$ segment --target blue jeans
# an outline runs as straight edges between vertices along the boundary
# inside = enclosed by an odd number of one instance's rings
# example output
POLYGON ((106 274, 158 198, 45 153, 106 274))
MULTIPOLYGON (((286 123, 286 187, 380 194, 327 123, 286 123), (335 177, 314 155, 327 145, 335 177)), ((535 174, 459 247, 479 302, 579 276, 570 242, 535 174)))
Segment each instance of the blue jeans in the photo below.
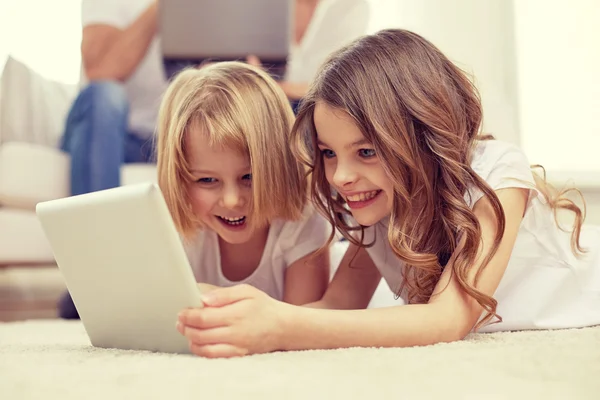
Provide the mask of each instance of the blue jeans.
MULTIPOLYGON (((70 109, 60 149, 71 154, 71 195, 78 195, 120 186, 120 168, 124 163, 141 162, 150 162, 153 158, 153 147, 151 139, 143 139, 128 131, 128 122, 129 106, 125 91, 121 84, 110 81, 92 82, 81 91, 70 109)), ((61 318, 73 319, 80 318, 68 291, 61 298, 58 305, 58 313, 61 318)))
POLYGON ((90 84, 80 92, 69 112, 61 145, 61 149, 71 155, 71 195, 77 195, 120 186, 120 169, 123 163, 142 162, 149 162, 153 155, 152 139, 142 139, 134 133, 128 131, 129 106, 125 91, 121 84, 111 81, 99 81, 90 84))

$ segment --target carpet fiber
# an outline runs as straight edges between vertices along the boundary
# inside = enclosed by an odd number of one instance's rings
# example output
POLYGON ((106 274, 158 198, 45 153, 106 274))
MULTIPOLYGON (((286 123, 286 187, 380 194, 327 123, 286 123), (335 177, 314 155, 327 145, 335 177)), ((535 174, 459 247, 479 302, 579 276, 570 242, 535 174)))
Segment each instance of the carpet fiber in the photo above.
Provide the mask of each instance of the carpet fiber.
POLYGON ((209 360, 192 356, 100 349, 92 347, 80 321, 39 320, 0 324, 0 399, 109 399, 113 398, 174 399, 184 398, 213 399, 308 399, 316 398, 349 399, 600 399, 600 327, 555 331, 475 334, 460 342, 424 347, 397 349, 358 348, 328 351, 283 352, 228 360, 209 360))

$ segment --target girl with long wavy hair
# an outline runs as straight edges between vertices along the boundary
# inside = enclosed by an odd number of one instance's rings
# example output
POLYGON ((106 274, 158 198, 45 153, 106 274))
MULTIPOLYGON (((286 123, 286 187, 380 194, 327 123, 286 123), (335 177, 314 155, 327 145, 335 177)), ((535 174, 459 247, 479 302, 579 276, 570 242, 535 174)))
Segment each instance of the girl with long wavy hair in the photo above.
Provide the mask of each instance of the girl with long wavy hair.
POLYGON ((476 89, 464 73, 426 39, 406 30, 387 30, 360 39, 332 55, 324 65, 300 108, 292 134, 297 155, 309 168, 313 202, 351 244, 323 298, 305 308, 275 302, 247 285, 210 292, 204 310, 185 312, 180 316, 180 331, 197 342, 197 354, 208 356, 228 356, 285 349, 333 348, 359 346, 398 347, 458 341, 474 330, 483 331, 564 328, 600 324, 600 281, 599 228, 582 226, 585 212, 564 192, 556 192, 535 170, 518 147, 482 135, 482 106, 476 89), (405 305, 364 310, 382 276, 405 305), (573 229, 563 231, 557 222, 557 214, 566 211, 574 216, 573 229))

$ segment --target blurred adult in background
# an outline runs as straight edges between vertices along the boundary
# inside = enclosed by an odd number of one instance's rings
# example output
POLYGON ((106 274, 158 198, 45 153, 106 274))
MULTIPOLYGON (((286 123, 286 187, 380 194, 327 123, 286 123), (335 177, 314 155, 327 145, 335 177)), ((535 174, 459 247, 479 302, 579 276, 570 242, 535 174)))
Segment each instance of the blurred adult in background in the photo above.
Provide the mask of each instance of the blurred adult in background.
MULTIPOLYGON (((160 100, 168 84, 160 47, 157 0, 82 0, 82 87, 68 114, 61 147, 71 155, 71 193, 77 195, 120 186, 120 169, 123 163, 151 162, 153 155, 152 138, 155 128, 160 100)), ((279 82, 294 107, 305 94, 311 81, 329 54, 345 44, 366 33, 369 17, 369 6, 367 0, 295 0, 295 17, 291 51, 284 79, 279 82)), ((78 314, 68 291, 59 300, 58 313, 61 318, 78 318, 78 314)), ((251 64, 260 65, 260 60, 251 56, 247 58, 251 64)))

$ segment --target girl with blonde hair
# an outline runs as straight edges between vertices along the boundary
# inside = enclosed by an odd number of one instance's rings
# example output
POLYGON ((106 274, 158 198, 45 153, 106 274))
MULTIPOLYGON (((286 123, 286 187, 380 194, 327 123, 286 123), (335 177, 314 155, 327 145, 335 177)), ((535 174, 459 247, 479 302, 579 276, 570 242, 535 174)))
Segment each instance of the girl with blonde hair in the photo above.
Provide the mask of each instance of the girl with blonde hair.
POLYGON ((329 57, 301 106, 293 132, 298 154, 310 168, 312 200, 351 244, 323 298, 308 307, 295 307, 270 300, 248 286, 213 291, 205 298, 206 309, 181 313, 179 330, 195 341, 197 354, 210 355, 210 346, 226 341, 232 350, 227 355, 254 353, 285 349, 306 349, 360 346, 395 347, 432 344, 460 340, 473 330, 481 331, 567 328, 600 324, 600 228, 583 226, 584 212, 562 192, 556 192, 532 170, 526 156, 516 146, 481 135, 482 115, 481 101, 471 81, 431 43, 414 33, 403 30, 387 30, 360 39, 329 57), (362 311, 382 276, 405 305, 362 311), (560 230, 555 215, 561 210, 572 211, 574 226, 570 233, 560 230))
POLYGON ((294 120, 293 112, 282 91, 270 76, 261 70, 243 63, 223 62, 197 69, 187 69, 177 75, 167 89, 160 108, 157 143, 158 171, 159 184, 176 226, 183 238, 193 272, 205 289, 246 283, 253 286, 275 299, 294 304, 303 304, 321 299, 329 279, 328 250, 313 254, 324 246, 331 230, 326 220, 315 211, 308 201, 308 188, 304 168, 293 156, 289 147, 290 133, 294 120))

